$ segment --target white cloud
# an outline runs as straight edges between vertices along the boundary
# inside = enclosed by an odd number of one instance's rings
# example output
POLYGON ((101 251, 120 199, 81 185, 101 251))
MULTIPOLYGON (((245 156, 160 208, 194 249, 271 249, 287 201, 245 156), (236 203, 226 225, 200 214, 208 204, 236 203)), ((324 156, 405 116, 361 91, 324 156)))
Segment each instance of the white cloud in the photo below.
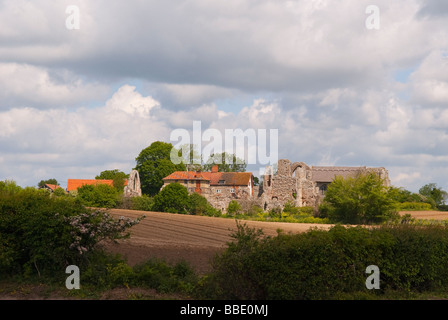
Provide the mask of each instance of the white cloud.
POLYGON ((106 102, 106 108, 110 109, 113 111, 122 111, 130 115, 134 115, 145 118, 148 118, 152 109, 160 106, 159 102, 151 97, 144 97, 139 93, 135 91, 136 87, 128 85, 123 85, 125 86, 120 87, 116 93, 106 102))
POLYGON ((19 181, 34 184, 45 175, 57 174, 63 180, 73 176, 90 177, 111 166, 131 167, 138 152, 155 140, 168 140, 171 129, 180 128, 191 130, 193 120, 201 120, 204 129, 213 128, 223 131, 228 128, 279 129, 279 149, 281 157, 313 164, 386 166, 399 183, 415 185, 427 178, 447 180, 446 166, 448 145, 448 66, 446 58, 448 39, 445 11, 438 12, 439 5, 425 1, 377 1, 381 16, 380 30, 366 30, 365 25, 367 1, 252 1, 229 0, 224 3, 199 0, 182 2, 160 1, 92 1, 0 0, 0 150, 1 158, 0 179, 16 175, 19 181), (67 5, 79 5, 81 17, 81 30, 67 30, 65 24, 67 5), (399 70, 413 70, 412 74, 399 82, 394 78, 399 70))
POLYGON ((85 83, 77 77, 67 71, 61 70, 56 70, 51 72, 44 68, 26 64, 10 63, 0 63, 0 99, 3 101, 0 105, 0 109, 15 107, 31 107, 44 108, 73 106, 80 103, 95 99, 102 98, 109 89, 103 85, 95 83, 91 84, 85 83))
POLYGON ((435 50, 428 55, 423 61, 417 70, 413 72, 410 78, 412 89, 413 98, 416 103, 435 105, 446 107, 448 100, 448 58, 445 51, 435 50))

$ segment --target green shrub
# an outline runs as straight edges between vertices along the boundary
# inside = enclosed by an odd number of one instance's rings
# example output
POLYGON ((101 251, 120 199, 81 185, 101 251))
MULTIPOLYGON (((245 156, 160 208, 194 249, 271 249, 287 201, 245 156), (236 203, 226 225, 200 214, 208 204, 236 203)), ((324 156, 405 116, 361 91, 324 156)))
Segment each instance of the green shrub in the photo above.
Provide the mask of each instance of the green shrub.
POLYGON ((398 210, 405 211, 424 211, 433 210, 433 206, 432 208, 431 204, 422 202, 404 202, 398 204, 398 210))
POLYGON ((160 211, 165 212, 187 214, 190 205, 189 200, 189 196, 188 191, 186 187, 178 183, 171 183, 164 187, 158 194, 154 196, 153 211, 160 211))
POLYGON ((169 293, 178 292, 191 293, 198 279, 192 268, 184 261, 179 262, 172 266, 159 259, 150 259, 133 267, 134 278, 132 285, 137 286, 151 288, 163 293, 169 293))
POLYGON ((112 208, 116 207, 119 202, 119 193, 115 187, 105 184, 98 184, 97 186, 89 185, 84 185, 78 188, 77 196, 85 206, 92 207, 108 208, 112 208))
POLYGON ((189 195, 189 213, 195 215, 220 216, 221 212, 210 204, 205 197, 197 193, 193 193, 189 195))
POLYGON ((47 275, 62 274, 68 264, 74 264, 80 267, 88 264, 89 255, 93 253, 101 241, 107 239, 119 239, 127 236, 126 229, 139 221, 139 219, 133 221, 126 218, 114 219, 107 212, 90 210, 84 207, 79 200, 69 197, 53 197, 48 193, 33 189, 25 189, 13 194, 0 194, 0 258, 0 275, 47 275))
POLYGON ((240 214, 242 209, 240 204, 235 200, 233 200, 229 202, 227 210, 227 215, 232 216, 234 216, 240 214))
POLYGON ((154 201, 153 197, 151 197, 147 195, 143 195, 139 197, 132 197, 131 200, 131 209, 135 210, 148 211, 153 211, 154 201))
POLYGON ((0 194, 10 194, 8 195, 14 194, 22 190, 22 188, 15 183, 17 182, 10 180, 6 180, 4 181, 0 181, 0 194))
POLYGON ((397 216, 396 205, 396 193, 394 189, 389 188, 384 185, 384 181, 377 175, 373 173, 361 174, 354 177, 348 177, 344 179, 342 176, 336 176, 331 184, 329 185, 325 195, 324 202, 326 206, 327 214, 331 221, 335 223, 364 224, 372 224, 385 222, 397 216))
POLYGON ((360 296, 378 298, 383 294, 392 291, 405 293, 429 290, 444 292, 448 286, 448 228, 440 226, 421 227, 406 225, 384 226, 372 228, 335 226, 328 231, 314 229, 305 233, 290 235, 280 234, 276 237, 266 237, 261 233, 238 224, 238 230, 232 235, 235 239, 222 254, 218 255, 213 261, 213 271, 202 286, 204 294, 214 294, 214 299, 280 299, 284 300, 303 299, 336 299, 346 296, 360 296), (365 270, 368 265, 378 265, 380 272, 380 290, 367 290, 365 283, 367 276, 365 270))

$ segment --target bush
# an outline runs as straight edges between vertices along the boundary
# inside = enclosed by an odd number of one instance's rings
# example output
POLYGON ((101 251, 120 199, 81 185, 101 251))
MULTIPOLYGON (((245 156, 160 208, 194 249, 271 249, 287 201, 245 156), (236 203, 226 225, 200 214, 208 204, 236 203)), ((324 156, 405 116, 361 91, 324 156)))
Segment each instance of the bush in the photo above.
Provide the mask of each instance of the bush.
POLYGON ((187 214, 190 206, 189 197, 188 191, 186 187, 178 183, 170 183, 161 190, 154 198, 153 210, 158 211, 176 213, 187 214))
POLYGON ((426 211, 431 210, 433 209, 431 205, 432 204, 421 202, 404 202, 398 204, 397 209, 403 211, 426 211))
POLYGON ((77 196, 85 206, 92 207, 108 208, 112 208, 116 207, 119 202, 119 193, 115 187, 105 184, 98 184, 97 186, 89 185, 84 185, 78 188, 77 196))
POLYGON ((338 223, 361 224, 381 223, 389 220, 395 218, 398 214, 396 210, 395 191, 393 192, 383 184, 383 180, 377 175, 373 173, 361 174, 355 177, 348 177, 344 179, 340 176, 336 176, 332 183, 329 185, 325 195, 324 202, 326 206, 328 216, 332 222, 338 223))
POLYGON ((221 211, 215 208, 208 202, 206 198, 201 195, 197 193, 193 193, 189 195, 189 213, 195 215, 219 216, 221 215, 221 211))
POLYGON ((152 211, 153 209, 154 203, 154 199, 151 197, 147 195, 143 195, 139 197, 132 197, 131 200, 131 209, 135 210, 148 211, 152 211))
POLYGON ((22 188, 15 183, 17 182, 10 180, 6 180, 4 181, 0 181, 0 194, 14 194, 22 190, 22 188))
POLYGON ((235 200, 233 200, 229 202, 227 210, 227 215, 232 216, 234 216, 240 214, 242 210, 241 205, 235 200))
POLYGON ((448 228, 439 226, 419 227, 406 225, 394 226, 384 226, 372 228, 335 226, 328 231, 314 229, 305 233, 290 235, 280 234, 276 237, 266 237, 260 232, 240 224, 233 235, 234 241, 229 244, 227 249, 213 260, 213 271, 202 288, 204 294, 215 294, 209 298, 220 299, 255 299, 259 300, 274 299, 290 300, 299 299, 336 299, 343 297, 360 295, 365 297, 378 298, 389 292, 400 292, 406 295, 410 292, 424 292, 430 290, 444 292, 448 286, 448 228), (365 283, 367 278, 366 269, 368 265, 378 265, 380 272, 380 290, 367 290, 365 283))
POLYGON ((69 197, 51 197, 49 193, 33 189, 25 189, 14 194, 0 194, 0 275, 34 275, 47 275, 51 277, 55 274, 61 274, 65 276, 64 271, 67 265, 74 264, 80 267, 87 264, 89 256, 97 249, 100 241, 107 239, 119 239, 127 236, 126 229, 139 221, 139 219, 133 221, 127 218, 113 219, 107 212, 90 210, 84 207, 79 200, 69 197))

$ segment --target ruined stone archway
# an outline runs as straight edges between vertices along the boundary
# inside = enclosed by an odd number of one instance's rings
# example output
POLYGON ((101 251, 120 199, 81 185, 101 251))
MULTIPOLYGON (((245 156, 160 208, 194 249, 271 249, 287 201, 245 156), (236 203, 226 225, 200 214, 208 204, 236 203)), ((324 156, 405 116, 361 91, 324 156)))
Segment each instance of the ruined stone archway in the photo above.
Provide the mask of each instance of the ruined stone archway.
POLYGON ((128 183, 126 187, 125 185, 124 192, 124 196, 128 197, 141 196, 142 194, 140 181, 139 176, 139 174, 137 170, 132 170, 129 176, 128 183))
POLYGON ((306 178, 306 171, 307 173, 310 169, 311 170, 309 166, 303 162, 293 162, 295 163, 291 164, 291 176, 294 176, 298 178, 306 178), (304 172, 304 175, 302 177, 299 173, 299 175, 296 174, 296 171, 299 167, 301 171, 300 173, 304 172))

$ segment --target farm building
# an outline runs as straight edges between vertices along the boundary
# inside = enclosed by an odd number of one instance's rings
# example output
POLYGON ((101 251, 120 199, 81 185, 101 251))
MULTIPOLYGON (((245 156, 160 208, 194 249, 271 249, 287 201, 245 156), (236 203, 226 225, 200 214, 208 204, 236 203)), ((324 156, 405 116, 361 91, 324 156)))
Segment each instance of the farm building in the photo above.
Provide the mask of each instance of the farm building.
POLYGON ((212 206, 222 211, 226 210, 229 202, 233 200, 248 200, 254 196, 254 189, 253 176, 251 172, 218 172, 218 165, 214 165, 211 172, 193 171, 178 171, 174 172, 163 179, 164 184, 162 188, 171 183, 177 182, 183 185, 188 189, 189 193, 195 192, 205 197, 212 206))
POLYGON ((58 185, 52 184, 45 184, 38 189, 44 189, 49 190, 52 194, 57 188, 61 188, 61 189, 63 188, 58 185))
MULTIPOLYGON (((67 186, 67 191, 70 192, 76 191, 78 188, 83 186, 84 185, 93 185, 95 186, 101 184, 106 184, 112 186, 113 186, 113 180, 90 179, 68 179, 67 186)), ((127 185, 128 181, 129 180, 125 180, 125 186, 127 185)))

